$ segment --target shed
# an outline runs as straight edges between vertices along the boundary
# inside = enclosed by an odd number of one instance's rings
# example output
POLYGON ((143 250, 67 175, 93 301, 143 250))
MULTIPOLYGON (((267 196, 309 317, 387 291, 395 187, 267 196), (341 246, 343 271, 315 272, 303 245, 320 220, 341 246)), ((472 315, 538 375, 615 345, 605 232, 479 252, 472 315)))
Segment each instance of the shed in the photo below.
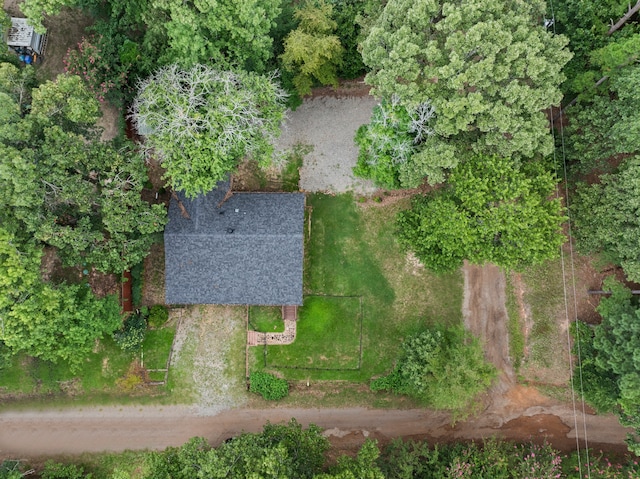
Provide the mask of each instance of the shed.
POLYGON ((225 200, 229 182, 221 182, 214 191, 191 200, 179 195, 170 201, 169 220, 164 232, 165 248, 165 291, 167 304, 201 304, 302 305, 303 259, 304 193, 249 193, 237 192, 225 200), (190 217, 183 216, 179 201, 190 217))

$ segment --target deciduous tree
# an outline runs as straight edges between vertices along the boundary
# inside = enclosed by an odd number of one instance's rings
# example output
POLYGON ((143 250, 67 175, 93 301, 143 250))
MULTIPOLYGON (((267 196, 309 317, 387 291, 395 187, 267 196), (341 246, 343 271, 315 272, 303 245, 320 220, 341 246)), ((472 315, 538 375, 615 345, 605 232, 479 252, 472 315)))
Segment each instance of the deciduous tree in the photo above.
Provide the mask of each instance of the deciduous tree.
POLYGON ((584 253, 602 252, 606 258, 622 266, 628 278, 635 282, 640 281, 640 219, 638 215, 640 204, 640 186, 637 181, 640 176, 640 156, 635 156, 625 160, 616 174, 603 175, 599 184, 582 184, 578 186, 573 206, 575 229, 579 247, 584 253))
POLYGON ((0 68, 0 94, 3 89, 6 96, 0 98, 2 105, 15 112, 10 123, 0 126, 0 217, 8 221, 17 221, 24 230, 42 243, 58 247, 66 264, 90 263, 101 271, 119 273, 142 260, 146 255, 153 240, 152 234, 161 231, 166 221, 166 212, 163 206, 150 204, 142 200, 141 191, 146 180, 146 171, 142 157, 136 153, 130 143, 109 144, 98 141, 95 124, 99 111, 97 102, 78 77, 61 76, 54 82, 47 82, 29 92, 25 91, 18 74, 10 67, 0 68))
POLYGON ((284 102, 286 95, 279 87, 274 76, 267 77, 245 72, 219 71, 203 65, 197 65, 188 70, 182 70, 176 64, 162 69, 141 83, 138 96, 134 102, 132 116, 140 133, 144 135, 149 146, 155 149, 167 171, 166 176, 173 189, 184 191, 190 197, 211 191, 247 154, 264 165, 270 162, 273 149, 271 140, 280 133, 280 124, 284 116, 284 102))
POLYGON ((165 40, 169 47, 162 57, 161 63, 179 63, 184 67, 188 68, 200 63, 213 64, 222 69, 239 68, 263 73, 266 69, 266 64, 273 54, 272 40, 269 34, 281 9, 281 0, 204 0, 196 2, 184 2, 180 0, 152 0, 144 18, 148 29, 147 37, 165 40))
POLYGON ((484 154, 494 154, 507 158, 520 159, 549 154, 553 147, 543 109, 559 104, 562 97, 559 87, 564 78, 561 70, 572 55, 565 48, 568 39, 545 30, 542 21, 545 5, 542 0, 509 2, 498 0, 449 2, 426 0, 390 0, 368 31, 368 35, 361 45, 364 63, 372 69, 365 80, 373 86, 372 94, 387 99, 397 94, 401 104, 411 110, 426 102, 435 110, 432 138, 425 142, 414 165, 414 175, 442 177, 441 171, 468 157, 469 148, 484 154))
POLYGON ((623 425, 635 428, 634 435, 629 435, 627 442, 631 450, 638 455, 640 451, 640 360, 636 352, 640 346, 640 309, 632 297, 630 290, 612 278, 608 278, 604 283, 604 288, 612 292, 611 296, 602 299, 597 309, 602 317, 602 322, 594 328, 592 335, 578 339, 589 346, 582 352, 590 368, 595 368, 596 374, 586 375, 587 382, 584 387, 592 392, 605 390, 616 395, 607 399, 615 404, 614 410, 619 416, 623 425), (615 383, 612 388, 609 382, 615 383), (594 385, 591 381, 598 381, 594 385))
POLYGON ((544 165, 538 162, 528 162, 521 168, 516 167, 511 160, 493 156, 480 156, 460 165, 450 176, 447 187, 428 194, 415 197, 411 209, 401 213, 398 218, 399 240, 416 254, 427 267, 435 271, 447 271, 460 267, 464 258, 479 264, 491 262, 507 268, 516 268, 530 264, 538 264, 558 255, 560 246, 565 240, 560 227, 564 219, 560 199, 550 199, 554 192, 555 182, 553 175, 547 172, 544 165))
POLYGON ((377 379, 372 382, 372 389, 386 389, 397 393, 410 395, 422 400, 431 407, 461 412, 468 407, 473 399, 490 385, 496 373, 495 368, 485 361, 480 343, 461 328, 432 328, 409 338, 402 344, 402 354, 394 371, 388 376, 377 379))
POLYGON ((640 81, 640 66, 632 65, 619 70, 616 76, 602 85, 603 92, 591 100, 580 103, 571 109, 571 122, 568 130, 567 157, 580 172, 588 173, 594 168, 607 169, 607 160, 614 155, 624 153, 635 153, 640 151, 640 93, 637 86, 640 81))
POLYGON ((333 33, 337 27, 337 23, 332 19, 333 6, 323 0, 306 0, 301 6, 296 9, 295 16, 299 23, 298 28, 289 33, 284 42, 284 52, 281 57, 285 69, 295 74, 293 81, 299 95, 304 96, 310 92, 314 79, 325 85, 329 84, 335 87, 338 83, 337 69, 342 62, 343 48, 338 37, 333 33))

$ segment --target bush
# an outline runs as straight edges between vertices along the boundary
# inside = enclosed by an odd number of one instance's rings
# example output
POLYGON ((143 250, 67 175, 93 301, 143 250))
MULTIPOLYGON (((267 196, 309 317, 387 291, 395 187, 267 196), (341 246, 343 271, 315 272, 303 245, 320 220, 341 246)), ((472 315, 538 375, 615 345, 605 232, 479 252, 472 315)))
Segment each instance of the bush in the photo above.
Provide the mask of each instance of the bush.
POLYGON ((141 347, 142 343, 144 340, 147 326, 145 317, 147 312, 142 311, 138 313, 129 315, 125 320, 122 328, 114 333, 113 336, 115 343, 123 350, 129 352, 138 351, 141 347))
POLYGON ((64 464, 55 462, 51 460, 49 460, 45 463, 43 471, 40 477, 43 479, 86 479, 91 478, 91 474, 85 474, 83 467, 73 464, 64 464))
POLYGON ((271 400, 278 400, 287 396, 289 392, 288 384, 286 380, 278 378, 272 374, 261 372, 253 372, 250 376, 250 391, 261 395, 264 399, 271 400))
POLYGON ((150 310, 147 320, 149 326, 154 328, 158 328, 163 326, 168 319, 169 315, 167 307, 163 305, 154 305, 150 310))
POLYGON ((482 348, 477 340, 460 327, 446 328, 432 328, 407 339, 402 345, 403 353, 393 372, 386 376, 372 381, 370 386, 372 390, 387 390, 417 398, 430 407, 460 411, 468 407, 475 396, 486 389, 496 375, 496 369, 484 360, 482 348))

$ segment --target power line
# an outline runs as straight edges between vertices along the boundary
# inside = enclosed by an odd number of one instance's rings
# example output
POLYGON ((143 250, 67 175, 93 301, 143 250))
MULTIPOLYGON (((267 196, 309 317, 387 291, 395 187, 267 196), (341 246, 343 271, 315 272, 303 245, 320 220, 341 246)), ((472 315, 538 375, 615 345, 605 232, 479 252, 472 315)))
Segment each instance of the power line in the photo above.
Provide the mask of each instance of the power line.
MULTIPOLYGON (((573 294, 574 320, 569 319, 569 305, 567 297, 567 289, 565 267, 565 257, 563 247, 560 246, 561 255, 563 290, 567 331, 567 344, 568 348, 572 405, 574 413, 574 425, 576 432, 576 443, 579 473, 582 478, 582 464, 580 450, 580 437, 578 426, 578 417, 576 405, 574 377, 573 372, 574 365, 571 350, 570 324, 572 320, 577 326, 577 296, 575 274, 575 264, 573 248, 572 229, 568 182, 566 154, 562 109, 561 109, 559 128, 562 154, 563 174, 565 186, 565 203, 567 214, 567 230, 573 294)), ((580 343, 579 330, 576 326, 576 348, 581 398, 583 427, 587 477, 591 477, 587 426, 586 422, 584 392, 582 373, 581 348, 580 343)), ((554 141, 554 164, 557 177, 558 167, 555 129, 553 112, 550 112, 551 124, 551 129, 554 141)), ((549 0, 551 10, 553 34, 557 34, 553 0, 549 0)), ((559 188, 556 188, 556 193, 559 198, 559 188)))

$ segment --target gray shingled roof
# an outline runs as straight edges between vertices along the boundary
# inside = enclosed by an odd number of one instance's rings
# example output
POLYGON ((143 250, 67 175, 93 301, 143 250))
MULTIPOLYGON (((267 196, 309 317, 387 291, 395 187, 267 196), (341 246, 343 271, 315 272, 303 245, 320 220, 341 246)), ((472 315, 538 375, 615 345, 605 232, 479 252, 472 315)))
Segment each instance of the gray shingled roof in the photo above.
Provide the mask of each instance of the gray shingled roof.
POLYGON ((236 193, 218 208, 228 188, 228 183, 221 182, 216 190, 191 200, 179 195, 181 201, 190 215, 189 219, 183 217, 175 199, 170 202, 169 221, 165 229, 165 275, 166 303, 171 304, 240 304, 263 305, 302 305, 304 195, 300 193, 236 193))

